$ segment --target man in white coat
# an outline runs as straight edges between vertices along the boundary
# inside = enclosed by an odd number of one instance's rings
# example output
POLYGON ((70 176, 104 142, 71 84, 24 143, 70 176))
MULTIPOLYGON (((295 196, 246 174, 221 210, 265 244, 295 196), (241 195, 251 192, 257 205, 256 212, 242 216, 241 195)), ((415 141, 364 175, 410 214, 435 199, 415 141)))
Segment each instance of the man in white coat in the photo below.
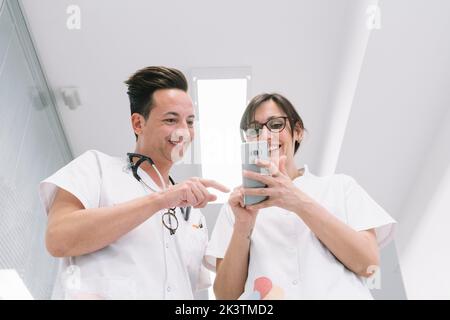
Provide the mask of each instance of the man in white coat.
POLYGON ((196 290, 204 289, 210 285, 208 274, 202 263, 208 238, 205 220, 199 209, 217 198, 206 189, 214 188, 227 193, 226 187, 212 180, 194 178, 175 184, 169 173, 174 162, 183 155, 194 136, 194 111, 191 99, 187 93, 188 86, 185 76, 178 70, 164 67, 148 67, 137 72, 126 81, 131 109, 131 122, 136 138, 135 152, 119 157, 113 157, 95 150, 89 150, 40 183, 40 195, 48 216, 46 243, 49 254, 62 259, 53 297, 69 299, 192 299, 196 290))

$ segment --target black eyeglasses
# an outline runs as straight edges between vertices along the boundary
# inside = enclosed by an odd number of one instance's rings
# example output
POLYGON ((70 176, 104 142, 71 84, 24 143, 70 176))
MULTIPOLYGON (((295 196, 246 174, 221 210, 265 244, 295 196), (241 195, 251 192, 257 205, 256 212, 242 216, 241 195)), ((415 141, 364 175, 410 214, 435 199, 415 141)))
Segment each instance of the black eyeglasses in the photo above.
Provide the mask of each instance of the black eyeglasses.
POLYGON ((162 216, 162 222, 165 228, 169 230, 171 235, 174 235, 176 231, 178 228, 179 223, 175 213, 175 208, 169 208, 162 216), (176 223, 174 227, 172 224, 172 217, 176 223))
POLYGON ((283 116, 282 117, 278 117, 272 118, 265 122, 266 123, 261 123, 254 121, 250 123, 245 131, 245 136, 248 138, 255 138, 259 136, 264 126, 266 126, 269 131, 273 133, 278 133, 284 130, 286 126, 287 119, 289 119, 289 117, 283 116))

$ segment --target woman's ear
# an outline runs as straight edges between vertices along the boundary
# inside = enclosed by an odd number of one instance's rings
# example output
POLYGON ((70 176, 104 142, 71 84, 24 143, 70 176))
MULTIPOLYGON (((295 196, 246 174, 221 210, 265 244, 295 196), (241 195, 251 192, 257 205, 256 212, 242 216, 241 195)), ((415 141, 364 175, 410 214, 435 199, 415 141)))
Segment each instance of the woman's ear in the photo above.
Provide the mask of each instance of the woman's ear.
POLYGON ((300 122, 297 122, 294 129, 294 140, 299 143, 303 140, 304 131, 301 127, 299 123, 300 122))

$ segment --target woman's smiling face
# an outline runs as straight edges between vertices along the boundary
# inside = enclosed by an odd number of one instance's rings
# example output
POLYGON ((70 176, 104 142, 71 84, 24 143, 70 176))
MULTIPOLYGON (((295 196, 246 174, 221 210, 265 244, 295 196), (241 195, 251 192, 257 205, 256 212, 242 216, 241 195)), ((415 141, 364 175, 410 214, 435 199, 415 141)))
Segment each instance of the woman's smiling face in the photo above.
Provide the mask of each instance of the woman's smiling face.
MULTIPOLYGON (((285 128, 280 132, 275 133, 268 130, 267 126, 265 126, 260 130, 258 140, 267 140, 269 145, 269 150, 272 160, 277 163, 280 156, 286 155, 288 160, 293 159, 294 153, 295 141, 301 140, 303 130, 297 125, 292 135, 292 129, 290 125, 289 119, 285 118, 286 124, 285 128)), ((265 123, 271 119, 279 117, 287 117, 286 113, 271 99, 260 104, 255 111, 254 121, 260 123, 260 124, 265 123)))

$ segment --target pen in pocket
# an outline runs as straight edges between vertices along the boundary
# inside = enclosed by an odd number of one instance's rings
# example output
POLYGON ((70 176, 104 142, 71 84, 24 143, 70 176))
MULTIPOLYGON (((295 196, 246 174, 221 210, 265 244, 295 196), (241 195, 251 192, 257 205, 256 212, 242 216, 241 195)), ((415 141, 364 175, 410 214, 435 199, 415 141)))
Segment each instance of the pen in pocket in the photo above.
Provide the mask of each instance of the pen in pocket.
POLYGON ((202 220, 201 216, 198 223, 199 224, 194 224, 191 226, 198 229, 203 228, 202 220))

